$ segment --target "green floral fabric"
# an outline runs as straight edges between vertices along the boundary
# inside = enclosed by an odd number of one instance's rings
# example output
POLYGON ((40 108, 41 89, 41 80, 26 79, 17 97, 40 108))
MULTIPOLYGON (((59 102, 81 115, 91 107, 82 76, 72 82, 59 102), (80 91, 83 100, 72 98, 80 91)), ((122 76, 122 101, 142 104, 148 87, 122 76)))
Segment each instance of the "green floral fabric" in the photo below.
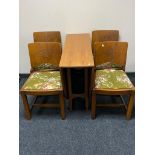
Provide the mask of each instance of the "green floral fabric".
POLYGON ((96 88, 101 89, 110 88, 115 89, 132 88, 133 86, 131 82, 124 71, 122 70, 109 69, 105 69, 103 70, 96 70, 95 89, 96 88))
POLYGON ((111 69, 109 68, 113 69, 111 68, 116 69, 122 69, 123 67, 123 66, 119 64, 115 64, 110 62, 107 62, 96 66, 96 69, 111 69))
POLYGON ((41 70, 59 70, 59 67, 52 64, 46 63, 44 64, 42 64, 32 69, 36 70, 34 71, 41 70))
POLYGON ((32 73, 30 77, 28 79, 24 85, 24 89, 29 90, 43 90, 56 89, 60 89, 62 85, 61 82, 60 72, 58 71, 49 71, 45 72, 45 71, 43 72, 36 72, 32 73))

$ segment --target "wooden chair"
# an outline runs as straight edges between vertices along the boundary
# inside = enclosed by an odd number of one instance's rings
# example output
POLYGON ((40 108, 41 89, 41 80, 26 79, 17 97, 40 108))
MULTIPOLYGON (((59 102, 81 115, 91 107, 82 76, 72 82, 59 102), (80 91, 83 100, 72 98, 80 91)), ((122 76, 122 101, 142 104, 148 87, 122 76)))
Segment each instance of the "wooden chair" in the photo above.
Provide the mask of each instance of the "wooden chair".
MULTIPOLYGON (((42 32, 34 32, 33 34, 34 42, 57 42, 61 43, 61 35, 60 31, 46 31, 42 32)), ((68 98, 68 94, 66 82, 67 81, 66 77, 67 79, 67 75, 66 71, 62 70, 61 72, 63 72, 62 76, 64 83, 64 93, 67 98, 68 98)), ((32 67, 30 70, 30 74, 31 73, 34 71, 32 67)))
POLYGON ((135 89, 133 85, 130 81, 125 72, 124 73, 126 63, 126 59, 128 43, 126 42, 119 42, 115 41, 107 42, 109 41, 105 42, 96 42, 94 46, 95 50, 94 52, 95 67, 92 76, 93 81, 92 82, 92 100, 91 115, 92 119, 95 119, 96 115, 96 108, 103 107, 123 107, 127 110, 126 117, 128 119, 132 118, 131 117, 134 101, 135 89), (96 101, 96 96, 97 94, 108 95, 115 95, 120 96, 123 103, 119 104, 97 104, 96 101), (116 64, 121 68, 117 69, 112 69, 111 67, 107 69, 104 65, 103 69, 101 64, 108 63, 106 62, 111 62, 112 64, 116 64), (126 105, 121 95, 130 95, 128 105, 126 105), (100 64, 101 68, 97 69, 97 68, 100 64))
MULTIPOLYGON (((24 84, 20 90, 21 95, 23 102, 25 111, 25 115, 27 119, 31 119, 31 110, 34 107, 56 108, 60 108, 61 118, 65 120, 64 100, 63 88, 62 83, 60 70, 55 69, 51 69, 35 71, 31 74, 24 84), (59 95, 60 104, 51 104, 47 103, 43 104, 37 103, 37 97, 40 96, 45 96, 48 95, 59 95), (28 102, 27 95, 32 95, 37 96, 33 104, 32 103, 32 108, 30 109, 28 102)), ((31 65, 32 69, 43 64, 51 64, 58 67, 62 52, 60 43, 45 43, 41 42, 43 43, 30 43, 28 46, 31 65)))
POLYGON ((92 32, 92 48, 94 52, 94 43, 97 42, 112 41, 118 41, 119 39, 119 31, 117 30, 96 30, 92 32))
POLYGON ((59 31, 49 31, 45 32, 34 32, 33 34, 34 42, 57 42, 61 43, 61 35, 59 31))

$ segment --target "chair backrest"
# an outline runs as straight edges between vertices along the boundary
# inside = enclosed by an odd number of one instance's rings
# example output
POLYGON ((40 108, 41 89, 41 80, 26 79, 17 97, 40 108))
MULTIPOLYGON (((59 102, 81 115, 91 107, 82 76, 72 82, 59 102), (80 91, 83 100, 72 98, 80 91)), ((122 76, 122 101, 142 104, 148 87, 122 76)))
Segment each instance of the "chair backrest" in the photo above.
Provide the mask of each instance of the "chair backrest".
POLYGON ((92 48, 94 52, 94 43, 96 42, 111 41, 118 41, 119 39, 119 31, 117 30, 96 30, 92 32, 92 48))
POLYGON ((111 41, 107 41, 105 42, 95 42, 94 45, 94 56, 95 66, 100 65, 104 63, 110 62, 114 64, 117 64, 123 66, 123 68, 121 69, 125 70, 126 60, 127 55, 128 43, 126 42, 111 41))
POLYGON ((38 67, 39 65, 46 64, 51 64, 55 66, 59 66, 59 64, 62 52, 61 45, 60 43, 55 42, 51 43, 53 42, 35 42, 37 43, 32 43, 28 44, 30 60, 31 65, 32 69, 38 67))
POLYGON ((34 32, 33 34, 34 42, 57 42, 61 43, 61 35, 59 31, 49 31, 45 32, 34 32))
POLYGON ((119 39, 119 31, 117 30, 96 30, 92 32, 92 41, 93 43, 97 41, 99 42, 108 41, 118 41, 119 39))

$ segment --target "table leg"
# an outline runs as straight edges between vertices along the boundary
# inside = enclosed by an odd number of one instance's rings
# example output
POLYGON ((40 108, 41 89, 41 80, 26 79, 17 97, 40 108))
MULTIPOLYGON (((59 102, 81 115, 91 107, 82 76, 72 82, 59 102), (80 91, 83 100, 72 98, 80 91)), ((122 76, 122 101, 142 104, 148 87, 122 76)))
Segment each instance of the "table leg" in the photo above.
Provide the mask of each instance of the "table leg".
POLYGON ((92 90, 94 86, 94 68, 91 68, 90 71, 89 76, 90 76, 88 80, 90 83, 89 86, 89 95, 90 99, 92 95, 92 90), (89 81, 89 80, 90 80, 91 81, 89 81))
POLYGON ((67 74, 68 84, 68 88, 69 102, 69 107, 71 111, 72 109, 72 91, 71 78, 71 69, 69 68, 67 68, 67 74))
MULTIPOLYGON (((84 92, 81 96, 81 94, 77 95, 81 97, 84 96, 85 100, 85 107, 87 112, 88 110, 88 68, 85 68, 84 71, 84 92)), ((72 109, 72 98, 73 100, 72 86, 71 81, 72 83, 71 78, 71 70, 69 67, 67 70, 68 87, 69 99, 69 107, 71 111, 72 109)), ((75 98, 75 93, 74 96, 75 98)))
POLYGON ((87 112, 88 110, 88 68, 85 68, 84 71, 85 85, 84 83, 85 87, 84 91, 86 92, 84 92, 85 96, 85 107, 87 112))
POLYGON ((61 78, 62 83, 65 97, 68 98, 68 91, 66 81, 66 77, 65 70, 61 68, 60 70, 61 78))

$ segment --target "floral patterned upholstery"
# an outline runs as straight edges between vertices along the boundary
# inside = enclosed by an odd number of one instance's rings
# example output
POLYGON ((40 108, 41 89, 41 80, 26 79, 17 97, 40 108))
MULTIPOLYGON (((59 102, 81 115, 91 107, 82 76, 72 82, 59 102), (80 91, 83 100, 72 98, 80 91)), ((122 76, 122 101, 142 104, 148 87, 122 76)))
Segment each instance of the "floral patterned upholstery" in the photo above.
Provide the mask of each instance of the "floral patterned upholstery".
POLYGON ((103 69, 105 70, 96 70, 96 71, 95 88, 100 89, 110 88, 113 89, 121 89, 132 88, 133 86, 133 85, 129 79, 126 74, 123 70, 107 69, 103 69))
POLYGON ((31 75, 25 83, 23 87, 23 89, 28 90, 47 90, 56 89, 60 89, 62 85, 61 83, 61 79, 60 72, 58 71, 48 71, 44 72, 38 71, 39 72, 35 72, 31 74, 31 75))
POLYGON ((38 70, 42 71, 41 70, 43 71, 46 70, 44 71, 49 70, 59 70, 59 67, 55 65, 47 63, 43 63, 45 64, 42 64, 38 66, 33 68, 35 71, 40 71, 38 70))
POLYGON ((119 69, 119 70, 123 68, 123 65, 113 63, 109 62, 105 62, 107 63, 103 63, 101 64, 96 66, 96 69, 111 69, 111 68, 115 69, 119 69))

